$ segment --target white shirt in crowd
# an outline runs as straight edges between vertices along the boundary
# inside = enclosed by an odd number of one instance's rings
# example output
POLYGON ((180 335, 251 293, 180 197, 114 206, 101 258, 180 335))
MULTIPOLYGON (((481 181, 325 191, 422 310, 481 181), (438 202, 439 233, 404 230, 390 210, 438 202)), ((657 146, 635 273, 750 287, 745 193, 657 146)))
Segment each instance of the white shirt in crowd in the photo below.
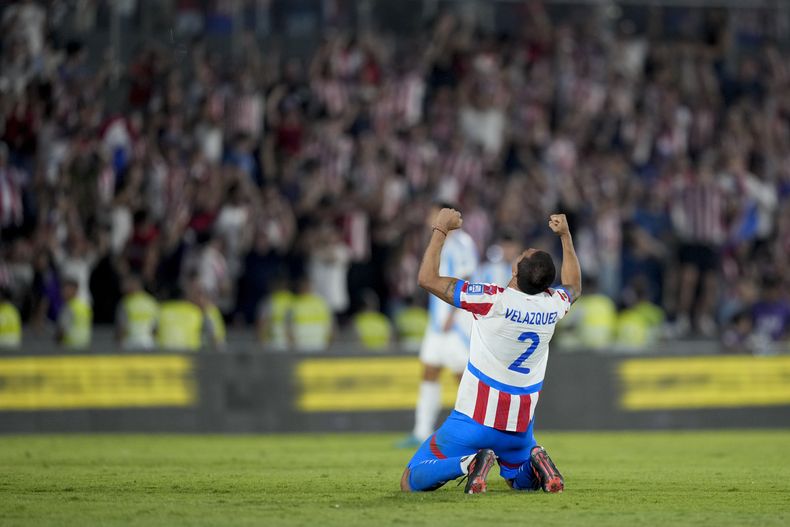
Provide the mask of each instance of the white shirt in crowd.
POLYGON ((347 277, 351 259, 351 251, 343 242, 335 242, 325 247, 318 248, 311 253, 308 271, 313 290, 317 294, 326 300, 333 312, 341 312, 347 310, 349 303, 349 299, 347 283, 347 277))

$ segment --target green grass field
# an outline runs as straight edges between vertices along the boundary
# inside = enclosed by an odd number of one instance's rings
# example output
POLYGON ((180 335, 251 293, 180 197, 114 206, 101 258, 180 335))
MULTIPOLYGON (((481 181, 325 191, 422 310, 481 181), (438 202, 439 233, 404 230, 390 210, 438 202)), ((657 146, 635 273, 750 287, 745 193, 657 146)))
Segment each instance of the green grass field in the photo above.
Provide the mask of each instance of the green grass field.
POLYGON ((513 492, 492 471, 487 495, 467 496, 453 482, 433 493, 403 494, 398 489, 399 476, 411 452, 392 448, 396 435, 181 436, 123 435, 20 436, 0 437, 0 525, 406 525, 643 525, 790 525, 790 431, 742 432, 582 433, 547 433, 538 435, 566 477, 566 491, 559 495, 513 492))

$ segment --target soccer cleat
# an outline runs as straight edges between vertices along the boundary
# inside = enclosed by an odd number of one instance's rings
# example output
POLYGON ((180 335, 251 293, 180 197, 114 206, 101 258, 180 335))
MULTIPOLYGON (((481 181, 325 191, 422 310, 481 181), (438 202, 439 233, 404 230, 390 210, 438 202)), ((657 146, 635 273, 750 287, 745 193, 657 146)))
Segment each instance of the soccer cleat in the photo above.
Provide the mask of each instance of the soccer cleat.
POLYGON ((487 488, 486 477, 496 461, 496 456, 492 449, 480 449, 477 453, 469 465, 467 474, 468 478, 464 491, 467 494, 477 494, 486 492, 487 488))
POLYGON ((542 487, 545 492, 554 493, 562 492, 564 488, 564 479, 543 447, 535 446, 532 450, 530 455, 531 463, 534 469, 542 487))
POLYGON ((532 487, 527 490, 533 491, 537 491, 541 489, 542 485, 541 478, 539 473, 530 461, 530 467, 532 471, 533 477, 533 482, 532 487))

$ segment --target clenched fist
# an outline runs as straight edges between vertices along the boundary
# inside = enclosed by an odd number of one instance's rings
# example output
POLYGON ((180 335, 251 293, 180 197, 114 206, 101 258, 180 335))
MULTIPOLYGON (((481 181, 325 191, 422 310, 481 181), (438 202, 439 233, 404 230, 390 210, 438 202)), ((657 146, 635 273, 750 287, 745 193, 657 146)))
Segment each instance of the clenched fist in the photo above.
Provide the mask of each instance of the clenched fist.
POLYGON ((462 226, 463 220, 459 211, 449 208, 442 208, 435 218, 434 227, 446 232, 460 228, 462 226))
POLYGON ((548 223, 549 227, 553 232, 559 236, 566 235, 570 233, 568 223, 565 214, 552 214, 549 219, 548 223))

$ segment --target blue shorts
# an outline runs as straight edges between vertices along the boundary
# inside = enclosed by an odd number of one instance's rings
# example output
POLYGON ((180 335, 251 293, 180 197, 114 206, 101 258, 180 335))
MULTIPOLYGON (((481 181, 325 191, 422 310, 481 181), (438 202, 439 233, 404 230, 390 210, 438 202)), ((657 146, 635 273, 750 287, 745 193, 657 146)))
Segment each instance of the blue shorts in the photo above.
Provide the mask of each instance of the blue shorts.
POLYGON ((460 412, 453 410, 441 427, 421 445, 407 465, 409 469, 416 465, 428 460, 442 459, 463 456, 475 453, 482 448, 492 449, 499 458, 500 474, 504 479, 514 479, 520 466, 530 459, 530 451, 536 444, 533 434, 533 422, 531 422, 525 432, 509 432, 497 430, 480 424, 460 412))

